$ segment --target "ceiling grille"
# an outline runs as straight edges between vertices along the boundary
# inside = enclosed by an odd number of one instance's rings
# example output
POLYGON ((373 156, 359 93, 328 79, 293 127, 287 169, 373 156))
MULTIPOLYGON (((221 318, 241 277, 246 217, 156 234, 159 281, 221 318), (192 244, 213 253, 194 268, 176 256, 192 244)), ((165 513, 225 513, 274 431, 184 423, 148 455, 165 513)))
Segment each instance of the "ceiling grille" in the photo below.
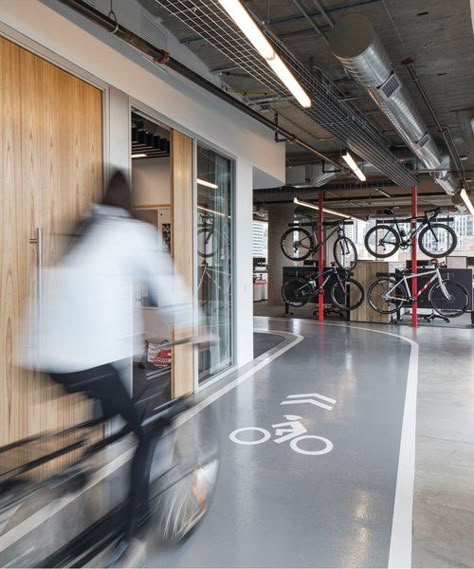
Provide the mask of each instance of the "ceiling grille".
MULTIPOLYGON (((331 83, 312 74, 288 49, 283 43, 279 42, 277 48, 280 54, 312 99, 312 107, 307 109, 297 106, 298 110, 308 116, 357 154, 372 164, 401 187, 408 187, 416 184, 416 179, 408 169, 399 163, 395 156, 388 149, 389 143, 372 123, 352 104, 341 101, 341 95, 331 83)), ((271 89, 277 96, 288 97, 288 91, 216 0, 154 0, 160 5, 215 47, 231 61, 260 83, 267 90, 271 89)))
POLYGON ((167 49, 168 38, 166 33, 151 17, 144 13, 142 21, 142 37, 147 41, 156 47, 162 49, 167 49))

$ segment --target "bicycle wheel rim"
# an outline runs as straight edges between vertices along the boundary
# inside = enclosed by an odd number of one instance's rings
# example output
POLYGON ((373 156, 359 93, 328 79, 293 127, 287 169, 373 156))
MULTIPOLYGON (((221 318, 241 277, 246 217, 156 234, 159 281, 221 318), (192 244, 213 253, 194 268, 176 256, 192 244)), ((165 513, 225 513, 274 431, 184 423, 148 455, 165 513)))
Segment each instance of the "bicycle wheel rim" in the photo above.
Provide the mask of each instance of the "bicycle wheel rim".
POLYGON ((469 302, 469 294, 466 288, 458 282, 447 280, 443 280, 443 284, 451 298, 447 299, 439 283, 435 284, 430 291, 429 300, 434 310, 440 315, 446 318, 455 318, 464 314, 468 308, 469 302))
POLYGON ((284 302, 294 307, 302 307, 308 302, 310 294, 308 289, 309 285, 305 280, 301 279, 293 279, 283 284, 282 291, 282 297, 284 302))
POLYGON ((331 301, 339 308, 350 311, 354 310, 361 306, 364 300, 364 293, 362 285, 353 279, 347 279, 341 282, 337 281, 334 284, 331 291, 331 301))
POLYGON ((367 232, 365 239, 366 248, 370 254, 378 258, 384 258, 392 256, 399 248, 399 237, 393 228, 385 225, 380 225, 374 227, 367 232))
POLYGON ((427 227, 420 233, 418 242, 421 251, 428 256, 435 258, 439 258, 447 256, 456 248, 457 242, 457 238, 455 232, 447 225, 435 223, 437 224, 431 224, 431 227, 427 227))
POLYGON ((383 299, 383 294, 386 293, 395 286, 396 281, 392 279, 379 279, 370 285, 368 292, 368 301, 372 309, 381 314, 394 314, 401 308, 406 301, 406 294, 400 286, 396 287, 392 294, 403 298, 387 300, 383 299))
POLYGON ((282 251, 286 257, 292 260, 299 261, 306 259, 311 253, 313 249, 313 240, 311 235, 306 230, 299 228, 291 228, 283 234, 280 244, 282 251))
POLYGON ((357 250, 354 244, 351 240, 346 237, 341 237, 335 241, 333 249, 334 258, 338 266, 344 269, 350 270, 350 269, 354 268, 357 263, 357 250))
POLYGON ((204 258, 208 258, 212 257, 216 254, 217 248, 217 243, 216 238, 215 231, 208 228, 202 228, 198 230, 197 237, 197 247, 199 256, 204 258))

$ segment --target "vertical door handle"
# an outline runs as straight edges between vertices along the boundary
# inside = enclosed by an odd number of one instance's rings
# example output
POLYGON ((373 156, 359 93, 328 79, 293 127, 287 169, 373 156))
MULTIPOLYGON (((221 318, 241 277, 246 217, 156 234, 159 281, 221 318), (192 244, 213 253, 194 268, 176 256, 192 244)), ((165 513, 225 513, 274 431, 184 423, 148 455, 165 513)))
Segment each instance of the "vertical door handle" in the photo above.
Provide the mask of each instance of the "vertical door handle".
POLYGON ((41 308, 43 296, 43 229, 40 225, 36 231, 36 237, 31 239, 30 240, 30 244, 36 245, 37 249, 37 318, 38 320, 37 325, 39 326, 41 319, 41 308))

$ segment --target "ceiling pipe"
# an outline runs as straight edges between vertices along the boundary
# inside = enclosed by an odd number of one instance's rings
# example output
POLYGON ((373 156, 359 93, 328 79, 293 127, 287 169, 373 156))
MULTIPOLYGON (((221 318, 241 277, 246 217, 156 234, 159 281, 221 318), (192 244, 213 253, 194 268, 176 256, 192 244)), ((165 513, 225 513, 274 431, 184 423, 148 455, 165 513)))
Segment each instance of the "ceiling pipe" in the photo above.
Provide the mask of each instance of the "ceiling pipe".
POLYGON ((115 19, 110 18, 83 0, 57 0, 62 4, 74 10, 86 18, 113 34, 126 43, 151 59, 154 64, 166 66, 187 79, 198 85, 210 93, 234 107, 285 138, 289 142, 299 146, 318 157, 322 161, 332 164, 338 168, 344 168, 340 163, 320 152, 315 148, 300 139, 295 135, 249 107, 220 88, 170 56, 169 52, 158 48, 118 23, 115 19))
POLYGON ((370 20, 361 14, 350 14, 338 20, 330 40, 332 51, 352 77, 366 88, 374 101, 394 125, 399 134, 413 152, 428 170, 443 170, 433 174, 434 180, 443 188, 446 193, 453 196, 457 193, 457 184, 449 169, 449 164, 445 164, 438 147, 419 112, 395 71, 388 55, 370 20))

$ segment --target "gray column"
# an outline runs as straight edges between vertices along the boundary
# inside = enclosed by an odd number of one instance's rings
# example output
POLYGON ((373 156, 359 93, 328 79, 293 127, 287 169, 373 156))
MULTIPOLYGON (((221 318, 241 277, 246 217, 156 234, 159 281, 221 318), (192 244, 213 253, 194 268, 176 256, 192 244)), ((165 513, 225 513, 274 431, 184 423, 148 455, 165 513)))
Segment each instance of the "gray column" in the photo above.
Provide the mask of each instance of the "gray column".
POLYGON ((272 305, 282 305, 281 291, 283 270, 284 266, 296 265, 296 263, 290 260, 281 252, 280 241, 282 235, 288 228, 288 224, 294 221, 294 204, 276 204, 268 206, 268 279, 269 283, 268 294, 268 303, 272 305))

